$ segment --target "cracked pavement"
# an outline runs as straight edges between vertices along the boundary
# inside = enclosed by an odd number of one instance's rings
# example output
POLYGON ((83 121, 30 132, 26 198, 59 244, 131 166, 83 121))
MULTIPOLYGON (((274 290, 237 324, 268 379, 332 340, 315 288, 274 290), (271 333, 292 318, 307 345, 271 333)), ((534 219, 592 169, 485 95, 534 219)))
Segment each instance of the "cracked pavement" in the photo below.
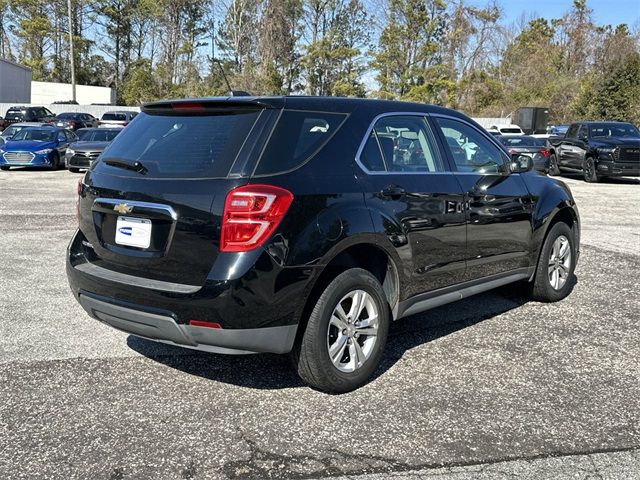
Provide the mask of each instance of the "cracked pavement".
POLYGON ((398 321, 391 328, 386 355, 372 382, 351 394, 330 396, 305 388, 289 367, 287 357, 260 355, 241 357, 206 354, 148 342, 113 330, 89 318, 70 295, 64 272, 64 250, 74 230, 74 187, 78 176, 67 172, 15 171, 0 173, 0 479, 232 479, 253 478, 446 479, 640 479, 640 182, 631 179, 594 185, 567 178, 579 206, 583 224, 582 251, 574 290, 568 299, 552 305, 527 301, 515 287, 505 288, 398 321))

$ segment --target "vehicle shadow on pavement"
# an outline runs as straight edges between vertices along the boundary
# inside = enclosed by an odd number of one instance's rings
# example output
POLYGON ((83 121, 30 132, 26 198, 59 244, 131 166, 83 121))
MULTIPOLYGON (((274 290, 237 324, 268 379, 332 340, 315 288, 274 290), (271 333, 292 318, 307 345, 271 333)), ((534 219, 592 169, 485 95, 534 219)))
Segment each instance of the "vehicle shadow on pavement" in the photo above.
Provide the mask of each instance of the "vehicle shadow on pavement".
MULTIPOLYGON (((131 349, 154 361, 191 375, 195 375, 210 380, 255 389, 283 389, 305 386, 294 370, 289 355, 262 354, 250 355, 225 355, 202 352, 161 344, 130 335, 126 342, 131 349)), ((520 307, 531 300, 523 294, 521 285, 514 284, 430 310, 426 312, 402 319, 391 324, 384 355, 370 382, 374 381, 395 365, 407 351, 474 325, 520 307)), ((573 276, 571 291, 577 283, 577 278, 573 276)))

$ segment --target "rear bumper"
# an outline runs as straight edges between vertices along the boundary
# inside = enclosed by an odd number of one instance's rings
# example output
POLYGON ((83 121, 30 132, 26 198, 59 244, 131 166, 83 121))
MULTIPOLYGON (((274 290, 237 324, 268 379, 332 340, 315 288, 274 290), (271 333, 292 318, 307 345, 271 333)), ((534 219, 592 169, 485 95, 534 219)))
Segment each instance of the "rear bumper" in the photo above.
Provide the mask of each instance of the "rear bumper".
POLYGON ((82 307, 94 318, 118 330, 151 340, 183 347, 216 353, 233 354, 244 354, 264 352, 285 353, 291 350, 296 335, 297 325, 293 325, 263 328, 226 330, 178 324, 169 312, 163 314, 145 311, 142 306, 132 306, 80 292, 78 299, 82 307))
POLYGON ((149 339, 196 349, 224 353, 252 353, 257 352, 286 353, 292 349, 300 316, 305 304, 306 290, 313 274, 313 268, 281 268, 264 252, 241 277, 233 280, 217 279, 212 272, 203 285, 193 285, 143 278, 131 273, 120 272, 91 255, 92 248, 79 230, 69 245, 66 265, 67 277, 72 291, 79 302, 91 316, 120 330, 149 339), (221 329, 191 326, 189 320, 199 320, 220 324, 221 329))

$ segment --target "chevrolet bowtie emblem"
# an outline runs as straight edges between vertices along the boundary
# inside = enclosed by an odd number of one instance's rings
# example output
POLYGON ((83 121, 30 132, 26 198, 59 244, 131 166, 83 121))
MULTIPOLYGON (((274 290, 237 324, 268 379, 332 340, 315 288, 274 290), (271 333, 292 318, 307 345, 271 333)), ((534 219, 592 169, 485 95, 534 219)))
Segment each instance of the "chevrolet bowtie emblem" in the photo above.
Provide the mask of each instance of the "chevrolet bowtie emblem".
POLYGON ((133 209, 133 206, 131 206, 125 203, 120 203, 122 204, 118 204, 113 207, 113 210, 121 214, 126 214, 130 213, 133 209))

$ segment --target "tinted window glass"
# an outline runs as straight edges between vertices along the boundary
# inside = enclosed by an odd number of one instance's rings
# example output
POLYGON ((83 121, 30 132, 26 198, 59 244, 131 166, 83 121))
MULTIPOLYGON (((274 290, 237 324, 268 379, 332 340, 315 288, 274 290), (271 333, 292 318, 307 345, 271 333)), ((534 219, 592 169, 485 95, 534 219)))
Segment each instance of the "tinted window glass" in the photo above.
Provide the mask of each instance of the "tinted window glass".
POLYGON ((374 129, 381 147, 388 172, 439 172, 445 170, 430 129, 422 116, 389 116, 382 118, 375 124, 374 129))
POLYGON ((81 129, 76 131, 76 134, 79 140, 83 141, 87 141, 91 139, 92 134, 92 130, 90 129, 81 129))
POLYGON ((106 113, 102 116, 102 120, 119 121, 126 121, 126 117, 124 114, 106 113))
POLYGON ((26 110, 10 110, 12 109, 8 110, 6 116, 4 117, 8 120, 19 120, 26 116, 26 110))
POLYGON ((512 128, 508 127, 506 128, 500 128, 501 133, 514 134, 519 134, 523 132, 518 128, 512 128))
POLYGON ((546 141, 545 139, 527 136, 517 136, 515 137, 499 137, 500 141, 505 145, 509 147, 515 147, 538 146, 546 146, 546 141))
POLYGON ((370 171, 385 171, 386 169, 378 140, 374 131, 372 131, 363 149, 360 154, 360 161, 365 168, 370 171))
POLYGON ((569 128, 566 134, 566 137, 569 138, 574 138, 576 137, 578 132, 579 124, 572 124, 569 128))
MULTIPOLYGON (((245 139, 259 115, 259 110, 253 109, 232 110, 224 109, 204 115, 160 115, 140 114, 139 118, 120 133, 105 151, 102 157, 103 161, 111 158, 115 158, 132 163, 139 161, 148 169, 147 177, 225 177, 234 161, 245 139)), ((102 163, 96 164, 102 168, 114 169, 102 163)))
POLYGON ((338 129, 346 117, 345 114, 318 112, 290 111, 284 110, 278 122, 256 169, 254 173, 258 175, 272 174, 292 170, 302 165, 324 145, 338 129))
POLYGON ((634 125, 625 123, 603 123, 599 124, 591 124, 589 127, 591 137, 639 137, 640 133, 634 125))
POLYGON ((464 123, 455 120, 440 118, 435 119, 444 136, 455 163, 458 171, 466 172, 491 173, 506 172, 506 165, 504 157, 500 149, 487 138, 474 128, 464 123))
POLYGON ((66 113, 62 113, 57 115, 56 118, 59 119, 78 119, 80 118, 79 114, 75 113, 71 113, 70 112, 66 113))
POLYGON ((117 131, 100 129, 102 130, 95 130, 90 140, 100 142, 105 141, 109 142, 113 140, 117 136, 119 132, 117 131))

